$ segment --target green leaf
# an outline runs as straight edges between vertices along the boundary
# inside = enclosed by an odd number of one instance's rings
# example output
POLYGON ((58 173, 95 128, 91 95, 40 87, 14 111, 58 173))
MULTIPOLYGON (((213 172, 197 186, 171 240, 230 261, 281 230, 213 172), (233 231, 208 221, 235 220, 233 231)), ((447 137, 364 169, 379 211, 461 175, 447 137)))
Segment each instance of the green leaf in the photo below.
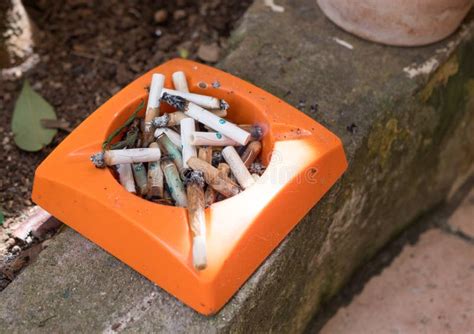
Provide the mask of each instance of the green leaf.
POLYGON ((184 48, 179 48, 181 49, 178 49, 179 56, 182 58, 186 59, 188 58, 190 54, 188 50, 184 48))
POLYGON ((19 148, 26 151, 39 151, 45 146, 49 144, 57 133, 57 129, 50 129, 44 128, 41 124, 41 119, 57 119, 56 113, 51 105, 41 96, 32 89, 28 81, 25 80, 20 94, 16 102, 11 124, 14 135, 14 141, 19 148))
POLYGON ((0 213, 0 226, 2 226, 4 222, 4 216, 1 210, 0 213))

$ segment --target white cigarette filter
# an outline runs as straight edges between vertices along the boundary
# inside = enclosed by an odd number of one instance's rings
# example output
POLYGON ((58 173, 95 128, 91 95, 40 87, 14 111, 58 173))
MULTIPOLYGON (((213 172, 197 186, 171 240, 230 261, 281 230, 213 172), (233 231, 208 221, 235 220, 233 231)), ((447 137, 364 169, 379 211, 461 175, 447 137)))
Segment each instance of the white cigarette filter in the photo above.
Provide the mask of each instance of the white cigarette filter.
POLYGON ((207 267, 207 261, 205 232, 204 230, 204 235, 200 235, 193 237, 193 248, 192 252, 193 258, 193 263, 196 269, 201 270, 207 267))
POLYGON ((157 128, 154 134, 155 138, 159 137, 162 133, 166 134, 173 144, 175 144, 180 150, 182 146, 182 140, 181 135, 174 131, 168 128, 157 128))
POLYGON ((219 110, 211 110, 212 113, 219 117, 224 118, 222 117, 227 117, 227 110, 223 109, 219 110))
POLYGON ((133 174, 131 164, 127 163, 128 164, 121 164, 117 165, 117 171, 119 175, 119 180, 121 184, 127 191, 132 193, 136 193, 136 191, 133 174))
POLYGON ((189 93, 189 90, 187 82, 186 77, 183 71, 177 71, 172 74, 172 79, 175 90, 182 92, 189 93))
POLYGON ((177 90, 173 90, 164 88, 161 94, 166 93, 172 95, 181 97, 190 102, 192 102, 198 105, 208 109, 221 109, 221 100, 215 97, 198 94, 186 92, 182 92, 177 90))
POLYGON ((255 183, 255 180, 247 169, 240 157, 233 146, 228 146, 222 150, 222 155, 229 166, 238 183, 245 189, 249 188, 249 187, 255 183))
POLYGON ((109 166, 113 165, 122 164, 126 164, 143 162, 158 161, 161 157, 161 152, 159 148, 134 148, 136 149, 131 149, 109 150, 104 152, 104 160, 105 164, 109 166))
POLYGON ((191 143, 192 145, 199 146, 239 146, 241 144, 225 136, 218 132, 194 132, 190 134, 191 143))
POLYGON ((147 106, 145 117, 145 122, 150 122, 159 114, 158 110, 160 103, 160 99, 162 91, 164 85, 165 77, 163 74, 155 73, 152 76, 147 106))
POLYGON ((197 151, 195 146, 191 142, 191 134, 195 132, 195 123, 194 119, 190 118, 186 118, 181 120, 180 124, 181 132, 182 147, 183 165, 184 168, 188 168, 187 162, 189 158, 197 156, 197 151))
POLYGON ((209 111, 195 104, 190 102, 187 107, 184 111, 186 115, 206 125, 214 130, 231 139, 237 142, 241 145, 246 145, 251 137, 250 133, 242 129, 236 125, 226 120, 215 115, 209 111))

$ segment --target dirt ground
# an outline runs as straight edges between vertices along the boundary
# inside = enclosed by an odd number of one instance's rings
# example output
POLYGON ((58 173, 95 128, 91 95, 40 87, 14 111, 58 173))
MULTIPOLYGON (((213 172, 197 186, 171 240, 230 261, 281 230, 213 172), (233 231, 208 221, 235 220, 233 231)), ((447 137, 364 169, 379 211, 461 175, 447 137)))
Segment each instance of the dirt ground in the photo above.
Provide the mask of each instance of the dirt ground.
POLYGON ((168 59, 181 56, 196 60, 199 47, 215 43, 214 47, 203 50, 200 54, 202 58, 213 62, 225 53, 227 38, 232 28, 252 1, 248 0, 159 1, 118 0, 104 1, 72 0, 61 1, 53 0, 23 0, 24 4, 38 31, 38 40, 36 52, 39 56, 39 63, 21 78, 10 80, 0 79, 0 160, 0 207, 6 218, 16 216, 23 209, 32 205, 30 198, 33 176, 36 167, 67 134, 61 131, 50 146, 37 153, 24 152, 15 147, 10 127, 12 112, 24 78, 28 79, 34 88, 54 106, 59 119, 67 121, 74 127, 125 85, 141 74, 168 59))

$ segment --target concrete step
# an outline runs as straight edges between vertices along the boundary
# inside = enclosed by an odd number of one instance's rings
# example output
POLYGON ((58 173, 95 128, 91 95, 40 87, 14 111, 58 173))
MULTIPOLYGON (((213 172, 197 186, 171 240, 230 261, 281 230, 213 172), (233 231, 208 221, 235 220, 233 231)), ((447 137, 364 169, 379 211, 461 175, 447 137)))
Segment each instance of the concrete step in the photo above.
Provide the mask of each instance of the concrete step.
MULTIPOLYGON (((474 289, 474 239, 470 240, 438 228, 431 228, 422 234, 414 245, 407 244, 393 262, 378 275, 373 277, 364 287, 361 293, 353 298, 348 306, 340 308, 321 330, 321 334, 350 333, 354 334, 385 333, 470 333, 474 327, 473 293, 474 289)), ((450 217, 448 223, 470 229, 474 228, 474 189, 450 217)))

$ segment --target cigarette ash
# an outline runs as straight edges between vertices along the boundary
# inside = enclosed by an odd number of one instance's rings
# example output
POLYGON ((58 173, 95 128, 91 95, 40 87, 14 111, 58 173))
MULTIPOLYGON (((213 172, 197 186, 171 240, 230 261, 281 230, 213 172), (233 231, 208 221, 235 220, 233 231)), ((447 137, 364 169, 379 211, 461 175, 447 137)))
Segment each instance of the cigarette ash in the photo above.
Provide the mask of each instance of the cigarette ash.
POLYGON ((225 100, 220 100, 220 109, 224 110, 228 110, 230 106, 225 100))
POLYGON ((264 172, 266 168, 261 162, 253 162, 249 168, 250 173, 255 174, 262 175, 264 172))
POLYGON ((218 166, 218 164, 224 161, 221 151, 213 151, 212 154, 212 165, 216 167, 218 166))
POLYGON ((260 140, 263 136, 263 130, 261 126, 255 125, 257 126, 253 126, 250 131, 252 137, 256 139, 256 140, 260 140))
POLYGON ((98 168, 105 168, 106 166, 104 158, 104 153, 102 152, 98 152, 100 153, 93 154, 90 158, 90 159, 97 169, 98 168))
POLYGON ((189 169, 187 171, 183 173, 184 175, 184 184, 185 186, 189 186, 191 184, 196 184, 200 186, 198 187, 204 188, 205 184, 204 173, 201 171, 189 169))
POLYGON ((161 116, 154 118, 151 123, 152 126, 158 128, 166 127, 168 125, 170 118, 169 114, 166 113, 161 116))
POLYGON ((178 110, 182 111, 185 109, 187 102, 184 98, 174 95, 169 94, 165 92, 161 98, 162 101, 177 109, 178 110))

